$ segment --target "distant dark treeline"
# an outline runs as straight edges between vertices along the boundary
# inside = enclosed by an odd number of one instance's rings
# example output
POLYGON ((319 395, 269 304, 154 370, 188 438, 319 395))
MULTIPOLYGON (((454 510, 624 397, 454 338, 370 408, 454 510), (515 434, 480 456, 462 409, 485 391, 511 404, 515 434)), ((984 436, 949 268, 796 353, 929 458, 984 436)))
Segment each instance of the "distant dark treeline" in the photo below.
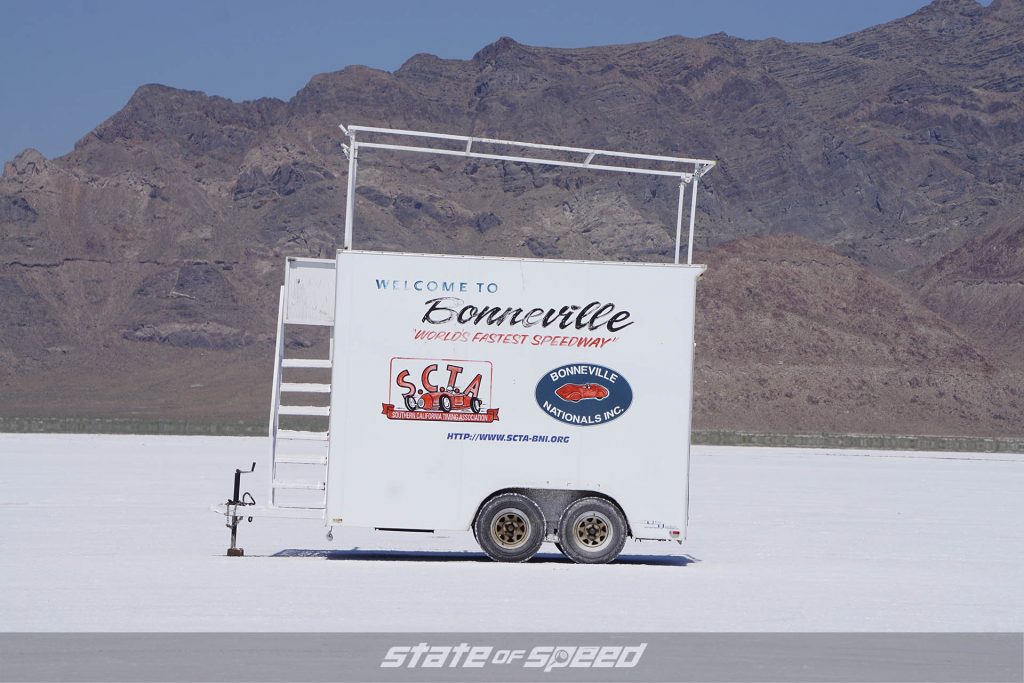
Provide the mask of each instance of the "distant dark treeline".
MULTIPOLYGON (((1024 453, 1024 438, 995 438, 919 435, 832 434, 825 433, 807 434, 788 434, 727 431, 698 430, 691 433, 694 445, 751 446, 768 447, 970 452, 1003 453, 1024 453)), ((234 421, 160 420, 137 418, 27 417, 0 417, 0 433, 62 433, 162 435, 257 436, 267 435, 267 423, 263 421, 239 420, 234 421)))

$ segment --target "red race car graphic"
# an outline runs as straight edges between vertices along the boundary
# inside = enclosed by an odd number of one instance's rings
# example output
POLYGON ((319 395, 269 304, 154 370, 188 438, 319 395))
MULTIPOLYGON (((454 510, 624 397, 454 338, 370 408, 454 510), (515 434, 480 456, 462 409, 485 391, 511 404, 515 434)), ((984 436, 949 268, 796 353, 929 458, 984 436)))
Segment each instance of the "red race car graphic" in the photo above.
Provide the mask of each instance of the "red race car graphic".
POLYGON ((480 413, 483 404, 482 400, 471 394, 463 393, 457 388, 440 388, 439 390, 422 393, 418 396, 412 395, 405 397, 406 408, 411 411, 419 409, 426 410, 438 410, 445 412, 470 410, 474 413, 480 413))
POLYGON ((578 402, 582 400, 591 399, 601 400, 609 396, 609 390, 602 385, 593 383, 581 384, 571 384, 567 383, 555 390, 556 395, 563 400, 573 402, 578 402))

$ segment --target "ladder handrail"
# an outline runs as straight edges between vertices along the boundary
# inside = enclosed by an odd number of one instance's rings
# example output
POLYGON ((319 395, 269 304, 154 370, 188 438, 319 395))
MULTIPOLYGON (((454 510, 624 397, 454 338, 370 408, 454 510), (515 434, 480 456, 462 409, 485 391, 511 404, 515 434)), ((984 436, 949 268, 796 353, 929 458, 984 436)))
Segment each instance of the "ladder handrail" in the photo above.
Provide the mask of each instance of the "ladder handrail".
POLYGON ((269 499, 271 508, 275 506, 275 488, 274 483, 277 477, 276 469, 277 465, 276 453, 277 443, 277 434, 279 427, 279 416, 281 373, 283 354, 283 339, 284 287, 282 286, 279 292, 279 307, 276 332, 275 353, 269 425, 271 472, 269 491, 269 499))

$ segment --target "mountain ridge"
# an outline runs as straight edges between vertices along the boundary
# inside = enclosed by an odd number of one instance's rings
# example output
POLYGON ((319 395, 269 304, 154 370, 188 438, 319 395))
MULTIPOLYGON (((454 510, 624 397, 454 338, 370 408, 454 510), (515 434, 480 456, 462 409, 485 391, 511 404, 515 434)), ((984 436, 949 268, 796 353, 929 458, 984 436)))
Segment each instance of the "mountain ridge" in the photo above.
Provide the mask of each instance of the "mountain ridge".
MULTIPOLYGON (((152 363, 165 361, 242 384, 251 398, 208 398, 232 415, 249 417, 264 410, 261 354, 268 351, 283 255, 328 256, 340 245, 347 169, 338 123, 355 123, 722 160, 700 185, 696 242, 698 258, 723 258, 736 278, 771 281, 771 270, 788 268, 779 258, 761 262, 745 244, 792 234, 801 239, 780 242, 800 257, 828 258, 834 269, 861 268, 872 284, 863 292, 899 292, 900 312, 885 333, 909 374, 932 382, 944 395, 906 415, 906 424, 940 433, 943 419, 961 434, 1024 434, 1024 416, 1009 390, 1021 380, 1021 296, 1012 282, 1024 257, 1015 247, 1024 171, 1024 36, 1013 20, 1024 16, 1024 0, 938 1, 905 18, 822 43, 743 40, 721 35, 570 49, 532 47, 502 37, 463 61, 414 54, 392 73, 359 66, 315 75, 287 101, 267 97, 243 102, 152 84, 140 86, 124 106, 55 160, 28 149, 5 164, 0 184, 0 361, 0 414, 23 410, 88 412, 90 393, 57 395, 61 375, 114 394, 94 404, 116 413, 116 391, 135 376, 166 377, 152 363), (914 335, 897 335, 899 324, 920 327, 920 338, 943 338, 930 359, 909 353, 914 335), (954 399, 948 377, 961 378, 969 411, 954 399), (1007 415, 992 405, 983 388, 1004 399, 1007 415), (952 334, 971 350, 958 355, 952 334), (982 357, 958 370, 950 362, 982 357)), ((677 188, 668 180, 600 175, 533 165, 366 154, 361 162, 357 205, 356 248, 539 257, 669 260, 673 247, 677 188)), ((894 428, 884 410, 833 424, 820 407, 810 411, 788 399, 759 404, 736 360, 721 354, 737 331, 704 322, 708 360, 699 371, 719 382, 713 412, 698 394, 696 427, 868 431, 894 428)), ((792 274, 801 287, 767 303, 782 312, 799 300, 805 311, 776 319, 783 357, 825 368, 826 358, 803 350, 801 331, 824 291, 832 291, 835 325, 857 306, 828 287, 827 272, 812 267, 821 282, 792 274)), ((864 354, 873 395, 888 405, 911 400, 882 381, 903 372, 864 339, 847 352, 864 354)), ((727 301, 753 326, 767 324, 712 276, 704 293, 709 303, 727 301)), ((188 387, 170 383, 165 400, 145 399, 174 416, 196 408, 188 387)), ((826 407, 853 416, 857 398, 839 392, 826 407)), ((845 376, 822 372, 840 385, 857 377, 856 367, 843 365, 845 376)), ((759 376, 784 395, 786 389, 762 372, 759 376)))

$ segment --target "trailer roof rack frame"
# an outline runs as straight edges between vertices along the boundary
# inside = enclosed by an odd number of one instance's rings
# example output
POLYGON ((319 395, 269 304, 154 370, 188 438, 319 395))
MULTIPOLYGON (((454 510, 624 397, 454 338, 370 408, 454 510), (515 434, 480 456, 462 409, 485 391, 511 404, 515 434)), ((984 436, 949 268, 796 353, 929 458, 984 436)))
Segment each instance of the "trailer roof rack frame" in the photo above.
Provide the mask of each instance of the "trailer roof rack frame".
POLYGON ((677 210, 674 264, 680 264, 685 187, 691 185, 686 264, 692 264, 696 206, 696 195, 699 179, 717 164, 714 160, 644 154, 506 140, 409 130, 353 125, 338 125, 350 142, 342 146, 349 161, 347 188, 344 245, 345 250, 351 250, 355 201, 355 190, 359 152, 361 148, 476 158, 655 176, 679 177, 679 196, 677 210), (457 142, 465 145, 457 149, 417 145, 388 143, 356 139, 358 134, 369 134, 375 139, 388 136, 457 142), (513 147, 525 150, 521 155, 511 155, 476 150, 473 145, 513 147), (544 156, 523 156, 535 150, 583 156, 581 160, 549 158, 544 156), (629 160, 636 165, 628 166, 614 162, 629 160), (594 163, 594 158, 602 158, 603 163, 594 163))

